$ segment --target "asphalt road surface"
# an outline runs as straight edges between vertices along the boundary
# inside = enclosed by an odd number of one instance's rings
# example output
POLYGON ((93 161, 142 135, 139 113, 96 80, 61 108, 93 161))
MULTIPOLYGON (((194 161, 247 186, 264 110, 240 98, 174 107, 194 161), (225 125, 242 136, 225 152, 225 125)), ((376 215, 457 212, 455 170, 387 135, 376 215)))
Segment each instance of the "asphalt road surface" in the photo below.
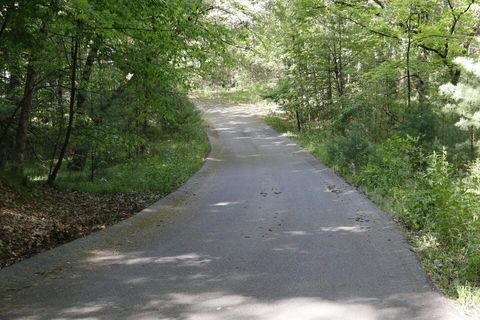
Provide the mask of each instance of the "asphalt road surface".
POLYGON ((204 116, 210 125, 211 152, 203 168, 180 189, 132 218, 105 230, 39 255, 0 271, 0 319, 142 319, 218 320, 223 319, 274 320, 462 319, 456 308, 433 289, 396 224, 362 195, 303 150, 265 125, 246 108, 203 107, 204 116))

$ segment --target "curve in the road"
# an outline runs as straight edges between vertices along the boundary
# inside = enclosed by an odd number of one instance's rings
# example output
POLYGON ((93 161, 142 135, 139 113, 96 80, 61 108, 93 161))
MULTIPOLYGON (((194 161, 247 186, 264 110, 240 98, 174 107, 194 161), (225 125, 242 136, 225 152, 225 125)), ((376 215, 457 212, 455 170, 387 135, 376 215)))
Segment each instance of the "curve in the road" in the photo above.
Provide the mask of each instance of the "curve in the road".
POLYGON ((203 168, 180 189, 134 217, 103 231, 60 247, 0 271, 0 319, 171 319, 194 320, 246 319, 252 320, 417 319, 462 319, 455 307, 432 288, 396 224, 362 195, 289 140, 270 129, 244 108, 203 107, 204 116, 210 125, 211 153, 203 168))

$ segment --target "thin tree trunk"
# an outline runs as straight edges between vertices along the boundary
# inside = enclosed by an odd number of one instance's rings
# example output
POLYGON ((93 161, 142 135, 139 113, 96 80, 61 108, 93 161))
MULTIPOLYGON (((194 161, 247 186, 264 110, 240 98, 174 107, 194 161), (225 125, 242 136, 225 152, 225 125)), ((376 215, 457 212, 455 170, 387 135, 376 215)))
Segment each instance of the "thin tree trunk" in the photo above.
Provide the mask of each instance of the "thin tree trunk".
MULTIPOLYGON (((62 76, 60 76, 57 80, 57 103, 60 109, 59 116, 58 127, 58 132, 53 149, 51 157, 51 159, 49 167, 49 176, 52 172, 53 168, 55 164, 55 160, 56 156, 59 146, 61 137, 62 137, 64 126, 64 105, 62 81, 62 76)), ((56 127, 56 125, 53 126, 56 127)))
POLYGON ((343 89, 342 72, 342 67, 338 52, 336 52, 341 50, 341 48, 337 50, 337 47, 335 42, 333 45, 333 58, 332 56, 334 75, 335 73, 335 79, 338 95, 340 97, 342 97, 344 93, 343 89))
POLYGON ((21 83, 21 82, 17 75, 11 71, 7 88, 7 98, 13 101, 14 101, 15 97, 15 93, 16 89, 21 83))
POLYGON ((327 75, 327 100, 329 104, 329 107, 331 107, 333 103, 333 90, 332 75, 332 71, 330 65, 328 66, 327 75))
MULTIPOLYGON (((86 59, 85 64, 81 77, 82 84, 83 86, 87 83, 89 82, 93 70, 93 66, 97 57, 99 48, 99 44, 97 39, 97 41, 95 41, 88 54, 86 59)), ((85 102, 86 100, 86 95, 85 90, 81 89, 82 90, 78 90, 77 97, 77 109, 81 108, 85 102)))
MULTIPOLYGON (((82 86, 88 83, 90 79, 92 72, 94 63, 97 57, 98 52, 99 48, 99 42, 100 41, 96 40, 93 45, 88 54, 81 77, 82 86)), ((88 153, 88 148, 84 146, 80 145, 81 146, 75 146, 73 152, 73 158, 71 163, 69 165, 67 169, 77 171, 82 171, 85 167, 87 161, 88 153)), ((78 110, 82 108, 87 99, 86 93, 84 89, 79 89, 77 94, 76 109, 78 110)))
POLYGON ((475 130, 473 126, 472 125, 469 129, 470 139, 470 146, 471 156, 471 160, 475 160, 476 157, 475 152, 475 130))
POLYGON ((14 154, 15 166, 20 170, 22 170, 22 165, 24 160, 26 147, 27 137, 28 128, 33 101, 34 90, 36 78, 36 73, 32 66, 32 62, 30 60, 27 70, 24 93, 22 100, 19 103, 20 111, 16 133, 14 154))
POLYGON ((15 109, 11 115, 9 116, 7 120, 5 120, 5 125, 1 135, 0 136, 0 145, 3 145, 4 141, 5 143, 4 139, 6 138, 8 131, 14 122, 16 114, 20 109, 22 104, 18 103, 15 109))
POLYGON ((14 8, 16 1, 11 1, 9 5, 6 10, 4 21, 2 23, 0 27, 0 38, 2 37, 3 33, 5 30, 9 20, 11 12, 14 8))
POLYGON ((296 122, 298 131, 301 131, 301 125, 300 116, 298 110, 295 111, 296 118, 296 122))
POLYGON ((16 116, 21 107, 20 101, 16 101, 15 97, 15 93, 16 89, 21 83, 21 82, 15 74, 10 74, 9 81, 6 92, 6 98, 16 105, 16 106, 13 112, 4 122, 4 127, 1 135, 0 136, 0 147, 5 143, 4 139, 5 139, 10 128, 13 124, 16 116))
POLYGON ((339 84, 340 88, 339 92, 339 96, 343 96, 345 92, 345 79, 343 67, 343 58, 342 54, 343 48, 343 28, 342 21, 340 21, 339 24, 339 43, 338 58, 339 78, 339 84))
POLYGON ((76 81, 78 62, 79 41, 77 37, 73 37, 72 40, 72 50, 71 55, 72 59, 71 76, 70 80, 71 84, 70 89, 69 114, 69 119, 64 142, 60 151, 59 158, 51 174, 49 175, 47 183, 48 185, 53 186, 59 171, 62 165, 63 160, 67 150, 72 130, 74 118, 75 111, 76 93, 76 81))
POLYGON ((407 107, 410 111, 411 104, 412 88, 411 78, 410 61, 411 41, 410 30, 408 36, 407 50, 406 54, 407 72, 407 107))

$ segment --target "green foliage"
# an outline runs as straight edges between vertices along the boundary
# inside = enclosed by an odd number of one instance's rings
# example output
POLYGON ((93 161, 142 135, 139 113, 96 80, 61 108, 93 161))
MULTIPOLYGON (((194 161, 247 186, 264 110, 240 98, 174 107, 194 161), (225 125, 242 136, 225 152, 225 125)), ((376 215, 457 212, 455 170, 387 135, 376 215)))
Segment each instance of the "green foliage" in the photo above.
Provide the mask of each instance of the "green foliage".
POLYGON ((62 189, 101 193, 159 192, 165 194, 175 190, 200 168, 208 152, 208 143, 202 124, 198 122, 183 128, 180 132, 164 135, 151 142, 150 151, 148 155, 138 157, 126 163, 105 167, 99 170, 92 182, 89 172, 73 172, 65 170, 60 173, 58 180, 58 184, 62 189))
POLYGON ((461 222, 454 219, 461 219, 461 215, 467 210, 465 198, 466 194, 453 178, 451 165, 447 162, 446 152, 439 154, 435 153, 427 157, 427 167, 425 171, 419 171, 415 177, 413 192, 409 191, 407 196, 412 198, 407 198, 405 202, 406 203, 405 210, 402 215, 409 226, 415 230, 428 230, 434 228, 439 234, 440 238, 451 241, 465 230, 455 230, 450 228, 450 224, 461 226, 461 222), (459 234, 451 234, 455 232, 459 234))
POLYGON ((464 182, 468 192, 475 194, 480 195, 480 159, 477 159, 471 163, 468 167, 468 173, 466 177, 464 178, 463 182, 464 182))
MULTIPOLYGON (((417 173, 412 188, 404 190, 403 195, 399 197, 402 207, 399 213, 405 223, 419 234, 428 234, 435 240, 433 245, 419 246, 422 255, 430 259, 427 264, 446 290, 453 290, 453 284, 458 286, 473 284, 477 289, 480 284, 480 260, 478 254, 480 247, 480 224, 479 219, 480 202, 477 195, 467 189, 464 181, 453 176, 452 166, 448 162, 445 152, 440 154, 434 153, 427 158, 428 165, 426 169, 417 173)), ((475 181, 475 171, 471 171, 467 177, 467 181, 475 181)))
POLYGON ((119 1, 59 1, 52 3, 43 0, 21 1, 0 4, 2 27, 0 35, 0 69, 4 76, 0 80, 0 167, 18 166, 31 178, 48 170, 49 183, 53 184, 61 166, 94 177, 96 172, 113 165, 119 165, 153 153, 152 135, 183 131, 199 118, 186 97, 193 78, 199 75, 206 76, 214 72, 214 66, 228 60, 227 45, 245 28, 235 23, 233 17, 211 1, 163 1, 159 0, 119 1), (85 171, 87 160, 93 163, 90 173, 85 171), (64 158, 67 165, 62 165, 64 158))
POLYGON ((246 85, 233 88, 227 90, 214 87, 205 87, 200 90, 195 90, 192 95, 192 98, 197 101, 204 103, 215 104, 220 104, 226 106, 242 104, 258 104, 262 102, 262 95, 265 90, 267 90, 265 84, 256 84, 252 85, 246 85))
MULTIPOLYGON (((440 115, 433 110, 431 106, 412 104, 410 109, 404 111, 403 120, 399 126, 398 131, 405 135, 408 135, 414 137, 418 137, 418 143, 426 150, 431 152, 434 151, 432 144, 443 132, 440 132, 442 124, 440 115)), ((444 130, 451 129, 445 126, 444 130)))
POLYGON ((480 61, 474 61, 472 58, 458 57, 453 61, 464 70, 465 74, 463 81, 457 84, 448 83, 441 86, 440 89, 441 94, 449 98, 451 103, 446 105, 444 111, 458 114, 460 118, 456 125, 463 130, 468 130, 472 128, 479 129, 480 127, 480 110, 479 106, 480 102, 480 95, 477 93, 480 88, 480 61))
POLYGON ((295 129, 291 122, 281 117, 269 115, 269 116, 264 117, 264 121, 271 127, 275 130, 281 133, 288 133, 294 131, 295 129))
POLYGON ((267 23, 272 27, 263 36, 271 41, 270 50, 277 53, 276 85, 262 97, 278 103, 286 118, 282 120, 267 118, 267 123, 297 140, 303 146, 354 184, 359 186, 381 205, 395 213, 403 221, 422 256, 425 267, 442 287, 453 295, 469 296, 464 292, 480 289, 478 257, 472 252, 479 252, 479 237, 478 214, 480 210, 478 161, 468 165, 477 158, 478 110, 479 43, 466 34, 474 34, 479 16, 477 3, 466 0, 440 2, 431 0, 351 2, 315 0, 276 0, 267 23), (450 81, 439 93, 439 86, 450 81), (298 122, 301 131, 294 130, 298 122))
MULTIPOLYGON (((28 179, 22 174, 15 170, 8 169, 6 170, 0 170, 0 178, 2 182, 2 184, 6 184, 16 190, 22 193, 28 194, 28 192, 31 186, 29 183, 28 179)), ((3 200, 3 195, 0 194, 0 201, 3 200)))
POLYGON ((358 179, 358 183, 384 196, 393 196, 396 192, 409 183, 418 169, 422 167, 422 152, 417 146, 417 140, 409 136, 405 137, 395 136, 376 146, 374 151, 370 154, 366 164, 362 168, 358 179))
POLYGON ((358 129, 347 130, 346 136, 333 136, 327 140, 326 145, 327 163, 332 164, 336 170, 345 175, 355 177, 359 174, 360 168, 366 165, 370 156, 373 151, 372 146, 366 138, 362 131, 358 129))

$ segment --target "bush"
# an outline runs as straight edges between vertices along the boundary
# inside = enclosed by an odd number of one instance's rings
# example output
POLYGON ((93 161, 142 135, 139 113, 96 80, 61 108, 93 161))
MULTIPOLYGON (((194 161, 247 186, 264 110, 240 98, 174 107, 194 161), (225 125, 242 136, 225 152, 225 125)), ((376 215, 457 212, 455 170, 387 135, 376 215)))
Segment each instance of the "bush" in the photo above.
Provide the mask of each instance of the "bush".
POLYGON ((405 186, 412 178, 418 168, 422 165, 419 161, 423 158, 421 149, 416 146, 417 140, 409 136, 405 137, 394 136, 376 147, 369 157, 367 164, 361 168, 361 172, 358 180, 360 184, 379 193, 383 196, 392 196, 398 188, 405 186))
MULTIPOLYGON (((462 249, 462 255, 470 256, 470 252, 478 250, 480 236, 478 233, 479 229, 478 216, 479 202, 476 194, 470 192, 464 180, 453 177, 452 166, 448 163, 446 152, 441 153, 434 153, 427 158, 428 165, 426 170, 420 171, 415 177, 413 188, 405 188, 404 208, 401 213, 402 217, 409 227, 415 230, 421 230, 435 235, 443 247, 453 250, 462 249)), ((469 260, 475 265, 480 265, 480 261, 469 260)))
POLYGON ((326 151, 326 159, 327 163, 333 166, 339 172, 355 178, 359 174, 359 169, 367 164, 370 154, 374 151, 373 147, 365 137, 365 136, 359 129, 347 131, 345 135, 332 137, 327 140, 325 145, 326 151))

